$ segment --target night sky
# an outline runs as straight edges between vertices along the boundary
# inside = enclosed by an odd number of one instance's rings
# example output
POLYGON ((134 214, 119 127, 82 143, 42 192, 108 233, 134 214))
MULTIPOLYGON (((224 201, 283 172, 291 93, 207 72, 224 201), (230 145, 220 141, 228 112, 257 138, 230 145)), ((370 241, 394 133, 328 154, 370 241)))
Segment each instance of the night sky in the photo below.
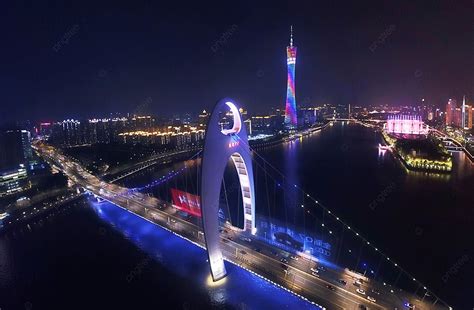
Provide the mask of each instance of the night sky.
POLYGON ((294 24, 294 38, 298 51, 296 74, 296 98, 298 104, 415 104, 425 97, 427 102, 442 106, 450 96, 460 100, 463 94, 473 98, 473 5, 470 1, 354 1, 312 1, 269 2, 258 5, 252 1, 221 1, 217 3, 168 1, 161 3, 130 1, 126 3, 112 2, 107 5, 94 2, 42 1, 1 3, 0 23, 2 35, 0 82, 1 122, 26 119, 41 120, 106 116, 110 113, 145 112, 166 116, 185 112, 196 113, 204 108, 210 108, 221 97, 228 96, 236 99, 252 113, 267 112, 270 107, 283 107, 286 93, 286 48, 288 44, 290 24, 294 24))

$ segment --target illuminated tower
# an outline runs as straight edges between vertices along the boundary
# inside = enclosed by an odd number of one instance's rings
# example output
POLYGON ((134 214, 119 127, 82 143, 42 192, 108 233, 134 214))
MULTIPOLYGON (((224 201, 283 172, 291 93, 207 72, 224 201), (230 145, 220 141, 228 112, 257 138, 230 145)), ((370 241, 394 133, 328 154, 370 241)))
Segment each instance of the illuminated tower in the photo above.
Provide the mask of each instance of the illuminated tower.
POLYGON ((285 112, 285 127, 288 129, 295 129, 297 126, 297 113, 296 109, 295 88, 295 69, 297 49, 293 44, 293 28, 291 25, 290 36, 290 44, 287 48, 287 64, 288 68, 287 87, 286 107, 285 112))
POLYGON ((449 99, 447 104, 446 107, 446 126, 452 126, 454 121, 454 114, 456 110, 456 101, 457 100, 449 99))

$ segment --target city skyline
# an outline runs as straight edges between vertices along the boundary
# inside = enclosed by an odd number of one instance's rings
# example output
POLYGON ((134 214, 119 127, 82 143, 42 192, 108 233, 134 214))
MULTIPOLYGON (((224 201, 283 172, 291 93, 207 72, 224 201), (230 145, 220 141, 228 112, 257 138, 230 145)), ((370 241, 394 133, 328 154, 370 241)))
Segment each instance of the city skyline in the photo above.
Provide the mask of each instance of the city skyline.
POLYGON ((470 66, 473 59, 468 47, 470 16, 466 3, 363 2, 338 4, 333 2, 277 1, 268 6, 245 0, 237 3, 163 3, 68 4, 60 3, 8 4, 0 24, 8 31, 0 54, 7 61, 0 75, 3 112, 0 125, 0 309, 215 309, 382 310, 387 309, 448 310, 472 307, 471 283, 474 276, 472 240, 474 212, 474 96, 470 66))
MULTIPOLYGON (((10 31, 3 57, 12 60, 3 71, 3 105, 11 111, 2 120, 85 118, 118 112, 123 113, 145 110, 156 115, 171 115, 178 109, 196 113, 203 108, 208 108, 221 97, 229 95, 246 104, 246 108, 260 113, 272 107, 284 107, 285 93, 281 89, 286 82, 284 49, 289 25, 293 24, 298 31, 298 43, 304 47, 298 61, 305 69, 298 72, 297 91, 300 104, 322 103, 365 106, 383 104, 396 105, 415 104, 422 98, 438 106, 443 106, 449 97, 473 97, 468 67, 472 57, 464 45, 468 40, 468 11, 459 6, 444 4, 432 8, 414 4, 391 4, 392 11, 380 10, 377 17, 363 12, 355 5, 348 5, 338 10, 322 3, 310 10, 305 4, 295 5, 288 11, 285 5, 276 4, 269 12, 242 2, 225 18, 212 19, 209 24, 189 27, 202 9, 179 9, 170 4, 162 8, 158 6, 135 7, 142 17, 128 16, 124 5, 109 11, 105 7, 66 9, 60 6, 47 12, 42 8, 9 8, 19 17, 16 21, 6 18, 10 31), (153 16, 166 9, 185 18, 178 21, 165 18, 159 22, 153 16), (38 23, 34 39, 21 26, 28 18, 38 23), (258 16, 269 17, 278 25, 269 30, 258 16), (337 23, 323 15, 338 13, 337 23), (105 36, 99 34, 113 28, 118 33, 105 36), (422 33, 436 33, 436 36, 421 36, 422 33), (426 17, 421 21, 414 17, 421 14, 426 17), (13 38, 24 37, 21 44, 13 38), (187 92, 178 91, 186 85, 187 92), (451 48, 445 48, 445 42, 449 42, 451 48), (26 87, 32 91, 19 92, 26 87), (208 92, 210 85, 215 92, 208 92), (26 58, 25 53, 35 55, 26 58)), ((213 14, 221 8, 217 7, 204 14, 213 14)), ((374 10, 383 4, 373 3, 374 10)))

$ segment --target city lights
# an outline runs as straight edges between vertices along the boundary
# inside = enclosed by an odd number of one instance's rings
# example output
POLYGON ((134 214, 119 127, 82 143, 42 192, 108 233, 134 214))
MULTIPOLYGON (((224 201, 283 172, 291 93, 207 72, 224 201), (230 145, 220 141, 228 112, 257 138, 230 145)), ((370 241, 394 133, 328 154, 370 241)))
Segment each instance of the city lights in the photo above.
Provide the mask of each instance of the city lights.
POLYGON ((474 103, 470 89, 472 74, 464 64, 472 56, 466 40, 471 19, 469 7, 459 1, 446 8, 411 2, 334 5, 324 2, 283 4, 276 1, 269 10, 249 3, 233 3, 230 12, 228 6, 183 3, 110 5, 81 3, 74 11, 62 2, 51 7, 20 4, 11 7, 3 20, 10 35, 6 37, 2 115, 0 122, 0 283, 2 294, 0 310, 6 307, 61 309, 65 301, 76 300, 75 307, 143 308, 333 309, 463 309, 471 306, 467 245, 474 232, 466 221, 473 203, 474 151, 474 103), (64 273, 64 265, 88 272, 64 273), (34 281, 18 274, 22 270, 35 274, 34 281), (420 18, 394 18, 393 11, 420 18), (440 251, 440 245, 448 246, 446 255, 429 255, 440 251), (50 264, 50 260, 61 256, 61 264, 50 264), (105 298, 113 292, 122 292, 117 298, 105 298))

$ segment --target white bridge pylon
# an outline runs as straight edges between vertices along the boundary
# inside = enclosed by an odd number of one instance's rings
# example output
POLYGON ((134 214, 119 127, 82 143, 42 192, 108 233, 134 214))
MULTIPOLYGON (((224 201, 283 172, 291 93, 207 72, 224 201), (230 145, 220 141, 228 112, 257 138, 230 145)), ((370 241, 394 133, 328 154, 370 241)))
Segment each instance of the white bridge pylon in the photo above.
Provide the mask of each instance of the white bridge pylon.
POLYGON ((226 165, 231 158, 238 175, 243 200, 244 218, 244 230, 252 234, 256 233, 255 220, 255 195, 252 162, 248 141, 247 132, 241 117, 238 106, 232 101, 228 99, 221 99, 214 108, 207 125, 202 161, 201 186, 201 204, 204 235, 213 281, 217 281, 226 276, 226 272, 222 252, 219 245, 220 241, 218 216, 220 191, 226 165), (219 122, 220 116, 229 112, 229 109, 233 116, 233 128, 221 130, 219 122))

